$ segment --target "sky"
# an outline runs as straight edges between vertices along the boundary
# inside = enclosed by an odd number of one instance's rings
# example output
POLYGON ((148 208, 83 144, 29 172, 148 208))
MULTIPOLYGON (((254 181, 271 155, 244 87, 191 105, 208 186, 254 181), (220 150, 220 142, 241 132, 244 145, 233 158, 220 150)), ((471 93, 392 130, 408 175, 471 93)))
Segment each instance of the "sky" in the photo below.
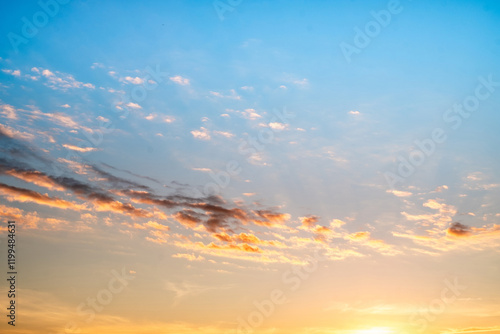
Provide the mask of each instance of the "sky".
POLYGON ((289 1, 233 0, 138 1, 46 0, 0 3, 0 233, 2 333, 167 334, 418 334, 500 333, 500 136, 498 131, 500 98, 500 3, 492 0, 289 1), (8 221, 16 221, 16 321, 13 327, 8 316, 8 221))

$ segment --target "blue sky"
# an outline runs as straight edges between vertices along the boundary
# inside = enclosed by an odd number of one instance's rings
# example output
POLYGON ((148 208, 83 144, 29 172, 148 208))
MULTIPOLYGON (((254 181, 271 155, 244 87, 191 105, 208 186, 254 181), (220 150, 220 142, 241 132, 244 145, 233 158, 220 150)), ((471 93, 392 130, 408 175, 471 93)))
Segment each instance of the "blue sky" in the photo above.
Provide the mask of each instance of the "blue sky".
POLYGON ((266 299, 273 288, 288 290, 287 301, 254 330, 258 333, 333 333, 337 334, 386 333, 470 333, 470 326, 492 334, 500 331, 498 304, 499 167, 500 37, 500 5, 495 1, 352 1, 144 1, 71 1, 58 7, 36 34, 23 37, 24 26, 44 13, 38 2, 3 3, 0 24, 0 217, 18 221, 26 255, 20 265, 26 274, 26 333, 61 329, 69 321, 75 321, 89 333, 158 333, 234 333, 241 317, 248 320, 256 301, 266 299), (97 294, 122 267, 136 278, 88 323, 76 310, 81 301, 97 294), (453 279, 464 283, 468 289, 433 320, 416 321, 453 279), (291 266, 305 266, 316 251, 324 258, 293 295, 284 276, 291 266), (373 17, 389 14, 391 19, 382 27, 373 17), (368 34, 369 44, 360 46, 358 31, 368 34), (215 5, 223 3, 233 8, 218 14, 215 5), (40 318, 49 309, 55 316, 49 320, 40 318), (12 38, 25 38, 26 43, 12 45, 12 38), (343 45, 358 48, 346 56, 343 45))

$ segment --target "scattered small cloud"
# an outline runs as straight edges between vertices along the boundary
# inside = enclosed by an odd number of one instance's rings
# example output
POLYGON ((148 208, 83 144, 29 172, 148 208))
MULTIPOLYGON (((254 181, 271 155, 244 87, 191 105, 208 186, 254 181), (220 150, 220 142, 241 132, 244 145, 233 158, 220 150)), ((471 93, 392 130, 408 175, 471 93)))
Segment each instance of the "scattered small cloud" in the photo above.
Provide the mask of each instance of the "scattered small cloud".
POLYGON ((225 131, 213 131, 214 134, 222 136, 227 138, 231 138, 235 136, 235 135, 229 132, 225 131))
POLYGON ((209 168, 192 168, 192 170, 196 171, 207 172, 211 172, 211 169, 209 168))
POLYGON ((283 123, 277 122, 272 122, 268 124, 270 128, 271 128, 275 130, 282 130, 286 129, 288 125, 283 123))
POLYGON ((142 109, 142 108, 139 104, 131 102, 130 102, 125 105, 128 107, 134 109, 142 109))
POLYGON ((175 117, 171 116, 165 116, 163 119, 164 122, 167 123, 173 123, 175 121, 175 117))
POLYGON ((69 144, 63 144, 62 146, 70 150, 76 151, 80 152, 85 153, 97 150, 97 148, 93 147, 81 147, 69 144))
POLYGON ((179 75, 171 77, 169 79, 174 82, 180 85, 184 85, 182 86, 188 85, 190 84, 190 80, 179 75))
POLYGON ((209 92, 210 94, 211 95, 218 98, 224 98, 229 99, 240 100, 241 98, 236 92, 234 89, 230 89, 229 94, 225 95, 222 93, 215 91, 211 91, 209 92))
POLYGON ((413 193, 408 191, 390 190, 385 191, 388 193, 392 193, 394 195, 398 197, 407 197, 413 195, 413 193))
POLYGON ((192 134, 194 138, 202 140, 210 140, 211 138, 211 136, 209 132, 205 127, 201 127, 199 130, 195 130, 191 131, 191 135, 192 134))
POLYGON ((140 85, 144 83, 144 79, 139 77, 135 77, 127 76, 123 78, 120 78, 119 81, 126 83, 130 83, 136 85, 140 85))

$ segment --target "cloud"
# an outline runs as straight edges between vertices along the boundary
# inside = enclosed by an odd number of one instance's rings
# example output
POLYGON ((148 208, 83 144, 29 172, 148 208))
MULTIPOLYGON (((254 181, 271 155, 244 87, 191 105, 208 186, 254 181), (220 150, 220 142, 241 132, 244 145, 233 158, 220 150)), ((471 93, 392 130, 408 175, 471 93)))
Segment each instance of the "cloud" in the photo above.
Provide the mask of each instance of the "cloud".
POLYGON ((69 144, 63 144, 62 146, 70 150, 76 151, 80 152, 85 153, 98 150, 94 147, 85 147, 85 148, 69 144))
POLYGON ((179 209, 173 216, 179 223, 189 228, 197 228, 202 224, 208 232, 217 233, 221 230, 223 231, 230 230, 235 226, 252 222, 257 225, 268 226, 274 226, 283 223, 290 218, 290 215, 281 213, 271 210, 253 210, 243 207, 234 207, 230 208, 224 207, 225 203, 218 197, 212 196, 200 199, 183 196, 172 195, 168 196, 160 196, 150 193, 142 191, 130 191, 124 192, 135 201, 140 203, 158 206, 170 210, 179 209))
POLYGON ((302 78, 304 79, 296 79, 291 81, 293 84, 301 86, 305 86, 309 85, 309 82, 307 78, 302 78))
POLYGON ((125 105, 128 107, 134 109, 142 109, 142 108, 139 104, 131 102, 130 102, 125 105))
POLYGON ((202 222, 201 215, 189 209, 185 209, 185 210, 180 211, 175 214, 174 217, 177 221, 183 225, 191 228, 195 228, 197 226, 202 222))
POLYGON ((72 117, 64 113, 45 113, 36 108, 37 107, 29 106, 33 109, 26 111, 31 119, 35 119, 44 118, 60 126, 67 128, 79 130, 83 130, 91 134, 93 131, 91 128, 78 124, 72 117))
POLYGON ((0 114, 4 116, 5 118, 13 120, 17 120, 18 118, 16 111, 16 109, 12 106, 8 104, 1 104, 0 107, 0 114))
POLYGON ((92 69, 101 68, 105 68, 105 67, 102 63, 94 62, 91 66, 90 68, 92 69))
POLYGON ((126 83, 130 83, 136 85, 140 85, 144 83, 144 79, 143 79, 139 77, 133 77, 127 76, 123 78, 120 78, 119 81, 126 83))
POLYGON ((5 74, 9 74, 13 76, 20 77, 21 75, 21 74, 20 70, 3 69, 2 68, 2 72, 7 73, 5 74))
POLYGON ((176 120, 174 116, 165 116, 163 119, 164 122, 167 123, 172 123, 176 120))
POLYGON ((214 134, 222 136, 227 138, 231 138, 235 136, 235 135, 229 132, 223 131, 213 131, 214 134))
MULTIPOLYGON (((73 75, 56 71, 53 72, 47 69, 33 67, 31 70, 38 74, 41 72, 41 77, 45 78, 45 85, 52 89, 57 90, 67 91, 68 89, 83 88, 95 89, 94 85, 89 83, 85 83, 75 80, 73 75)), ((32 78, 37 81, 40 77, 40 76, 36 76, 32 78)))
POLYGON ((282 242, 275 240, 263 240, 259 238, 253 234, 249 233, 242 233, 238 234, 230 235, 224 232, 220 233, 212 234, 217 240, 222 241, 228 243, 232 243, 237 244, 241 243, 243 244, 271 246, 282 248, 286 247, 282 242))
POLYGON ((191 131, 191 135, 192 134, 194 138, 202 140, 210 140, 211 138, 210 132, 204 127, 202 127, 198 130, 195 130, 191 131))
POLYGON ((204 172, 211 172, 211 169, 209 168, 192 168, 192 170, 204 172))
POLYGON ((241 111, 236 110, 236 113, 238 113, 242 115, 244 119, 245 118, 251 120, 256 120, 260 118, 262 118, 262 116, 256 112, 256 110, 252 108, 248 108, 241 112, 241 111))
POLYGON ((471 230, 469 226, 462 224, 458 222, 455 222, 451 224, 451 226, 447 229, 446 233, 449 235, 459 237, 463 237, 471 235, 471 230))
POLYGON ((231 99, 237 100, 241 100, 241 98, 234 89, 230 89, 229 92, 229 94, 225 95, 222 93, 214 91, 209 91, 210 95, 218 98, 231 99))
POLYGON ((69 209, 73 210, 78 211, 85 209, 85 205, 80 205, 55 197, 51 197, 46 194, 41 194, 35 191, 8 185, 0 182, 0 192, 10 201, 27 202, 31 202, 52 207, 63 209, 69 209))
POLYGON ((206 247, 210 249, 225 250, 231 250, 254 253, 262 253, 262 251, 259 247, 253 246, 248 245, 247 243, 239 244, 218 245, 214 243, 209 243, 206 247))
POLYGON ((350 115, 359 116, 361 113, 358 111, 349 111, 348 114, 350 115))
POLYGON ((490 177, 492 176, 485 175, 484 173, 480 172, 472 172, 474 173, 469 173, 465 179, 464 189, 465 188, 469 190, 488 190, 498 188, 500 187, 500 183, 491 183, 487 181, 492 178, 490 177))
POLYGON ((17 139, 31 141, 35 138, 33 134, 31 133, 19 131, 12 128, 8 126, 1 124, 0 125, 0 136, 5 136, 13 139, 17 139))
POLYGON ((367 231, 356 232, 351 234, 345 235, 344 238, 349 240, 374 249, 382 254, 391 256, 401 254, 401 251, 397 250, 393 245, 388 244, 383 240, 379 240, 371 238, 371 233, 367 231))
POLYGON ((77 174, 81 175, 85 175, 89 173, 88 172, 90 168, 90 166, 79 162, 62 158, 58 158, 57 160, 58 162, 66 164, 69 168, 77 174))
POLYGON ((392 194, 398 197, 407 197, 413 195, 413 193, 406 191, 392 190, 388 190, 385 192, 389 193, 393 193, 392 194))
POLYGON ((30 170, 17 170, 13 169, 7 170, 3 170, 2 165, 0 165, 0 172, 22 180, 29 183, 32 183, 38 186, 46 188, 50 190, 64 191, 64 187, 59 185, 46 175, 38 171, 30 170))
POLYGON ((171 77, 169 79, 174 82, 180 85, 186 86, 184 85, 189 85, 190 83, 189 79, 183 77, 179 75, 171 77))
POLYGON ((189 261, 202 261, 206 258, 200 255, 196 256, 194 254, 178 253, 171 256, 174 258, 183 258, 188 260, 189 261))
POLYGON ((442 203, 442 200, 438 199, 429 199, 422 205, 431 209, 440 211, 438 213, 430 214, 423 214, 413 215, 406 212, 401 212, 401 214, 411 221, 420 221, 424 225, 428 226, 430 225, 434 225, 439 228, 443 228, 451 221, 453 216, 457 213, 457 209, 453 206, 442 203))
POLYGON ((282 226, 291 218, 290 214, 286 213, 282 213, 276 212, 269 210, 256 210, 252 212, 257 215, 257 219, 253 219, 253 222, 258 225, 267 226, 282 226))
MULTIPOLYGON (((144 185, 130 180, 119 177, 100 168, 94 165, 89 166, 93 172, 100 176, 99 181, 104 181, 109 183, 115 189, 133 189, 150 190, 150 187, 144 185)), ((133 175, 136 176, 138 175, 133 175)))
POLYGON ((271 128, 275 130, 283 130, 287 128, 288 126, 288 125, 283 123, 277 122, 272 122, 268 124, 270 128, 271 128))
POLYGON ((201 242, 192 242, 192 241, 183 239, 183 240, 174 242, 175 245, 182 248, 207 254, 227 258, 231 258, 241 260, 251 261, 259 263, 290 263, 296 265, 305 265, 307 262, 299 258, 289 256, 278 250, 266 250, 246 244, 228 244, 218 245, 214 243, 205 244, 201 242))
POLYGON ((435 190, 435 192, 443 192, 443 191, 448 189, 448 186, 446 185, 441 185, 443 186, 438 186, 435 190))
POLYGON ((303 217, 299 217, 299 219, 301 223, 304 227, 310 228, 315 226, 319 220, 319 217, 314 215, 310 215, 310 216, 303 217))
MULTIPOLYGON (((223 246, 206 245, 205 249, 211 249, 215 251, 237 251, 254 253, 262 251, 257 247, 251 245, 260 245, 276 247, 285 247, 280 241, 272 240, 263 240, 251 233, 246 232, 235 234, 234 230, 250 223, 257 225, 271 227, 277 226, 283 228, 286 221, 290 219, 290 214, 278 212, 273 209, 252 209, 245 206, 241 203, 233 204, 228 203, 218 196, 210 196, 202 198, 195 198, 178 194, 164 195, 157 195, 150 188, 139 183, 121 178, 95 166, 78 164, 85 172, 84 176, 95 182, 99 182, 99 186, 67 176, 52 176, 41 171, 28 168, 19 163, 1 160, 0 173, 52 190, 64 191, 66 196, 73 195, 80 200, 84 200, 85 204, 77 204, 68 200, 49 196, 30 190, 11 186, 3 184, 0 190, 10 201, 15 200, 23 202, 29 201, 43 205, 75 210, 94 210, 98 212, 111 212, 135 218, 145 218, 173 219, 186 228, 221 235, 226 234, 231 235, 231 242, 234 246, 223 246), (139 203, 149 206, 146 208, 139 208, 130 203, 139 203)), ((148 229, 149 234, 145 239, 157 243, 165 243, 169 235, 165 234, 171 229, 170 227, 151 219, 147 223, 126 225, 133 229, 148 229)))
MULTIPOLYGON (((50 187, 56 187, 71 191, 78 197, 86 200, 91 203, 97 211, 109 211, 134 217, 151 217, 153 214, 143 209, 136 208, 129 203, 124 203, 116 199, 106 191, 77 180, 73 178, 64 176, 56 177, 32 170, 21 169, 13 164, 1 166, 3 170, 7 170, 11 167, 10 173, 22 176, 24 181, 40 185, 44 183, 50 183, 50 187)), ((82 209, 84 206, 78 206, 73 203, 56 198, 52 199, 47 195, 43 195, 30 190, 13 187, 4 185, 3 191, 14 199, 21 201, 35 201, 39 204, 44 204, 50 206, 55 206, 63 208, 82 209)))
POLYGON ((168 231, 170 230, 169 226, 164 225, 160 224, 155 221, 148 221, 144 226, 152 228, 157 230, 168 231))

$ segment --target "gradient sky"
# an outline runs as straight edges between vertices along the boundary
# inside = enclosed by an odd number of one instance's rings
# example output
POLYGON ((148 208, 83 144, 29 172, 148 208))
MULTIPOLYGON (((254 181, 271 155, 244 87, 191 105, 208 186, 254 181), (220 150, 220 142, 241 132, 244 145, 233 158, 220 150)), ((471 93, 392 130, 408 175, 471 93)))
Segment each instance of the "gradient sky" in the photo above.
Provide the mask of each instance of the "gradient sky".
MULTIPOLYGON (((500 3, 496 1, 236 1, 76 1, 46 7, 34 1, 1 2, 0 39, 0 257, 6 263, 7 220, 17 221, 18 283, 17 327, 8 326, 2 312, 2 333, 140 333, 375 334, 399 333, 416 334, 500 333, 500 137, 498 129, 500 122, 500 3)), ((1 309, 7 309, 7 281, 2 279, 1 309)))

